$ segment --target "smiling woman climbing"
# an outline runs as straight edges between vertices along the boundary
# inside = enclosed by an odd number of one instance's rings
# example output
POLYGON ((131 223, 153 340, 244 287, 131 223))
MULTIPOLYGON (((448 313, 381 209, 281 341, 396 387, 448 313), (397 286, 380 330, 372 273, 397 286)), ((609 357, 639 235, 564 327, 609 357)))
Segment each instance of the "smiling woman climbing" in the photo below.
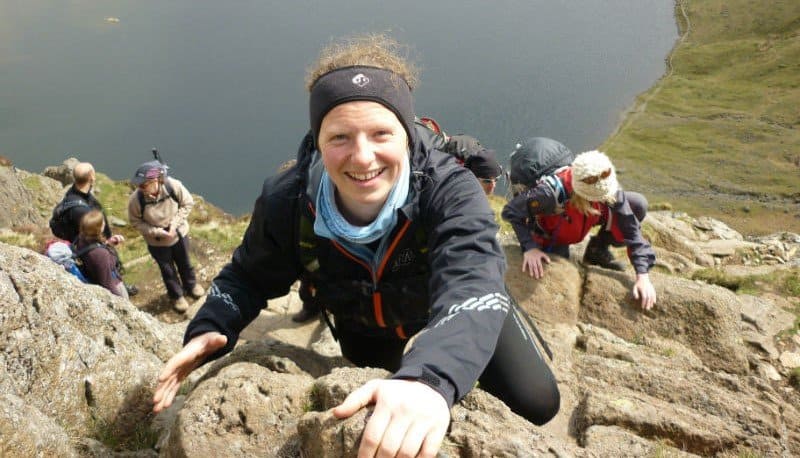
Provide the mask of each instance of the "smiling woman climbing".
POLYGON ((343 355, 358 366, 382 367, 394 372, 389 380, 373 380, 350 394, 332 413, 345 419, 369 404, 376 405, 362 436, 359 456, 435 456, 450 422, 449 408, 472 389, 477 381, 519 413, 537 424, 545 423, 558 412, 559 394, 553 375, 521 325, 504 288, 505 259, 495 236, 497 227, 483 191, 470 172, 441 151, 426 149, 416 135, 411 91, 416 80, 397 43, 384 36, 368 36, 325 49, 310 77, 310 131, 301 143, 296 165, 266 180, 242 243, 215 281, 206 302, 187 328, 184 349, 170 360, 162 372, 154 399, 156 412, 170 405, 183 378, 198 364, 232 350, 242 329, 257 316, 269 298, 285 295, 294 281, 303 278, 340 344, 343 355))

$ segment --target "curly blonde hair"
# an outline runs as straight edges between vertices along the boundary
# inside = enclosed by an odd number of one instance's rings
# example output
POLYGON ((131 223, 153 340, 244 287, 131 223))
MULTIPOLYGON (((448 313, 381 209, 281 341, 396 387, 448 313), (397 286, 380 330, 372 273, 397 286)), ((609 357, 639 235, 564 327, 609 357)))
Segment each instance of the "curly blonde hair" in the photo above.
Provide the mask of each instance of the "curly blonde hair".
POLYGON ((402 78, 413 92, 418 82, 418 68, 408 60, 408 47, 400 43, 384 34, 367 34, 342 39, 329 43, 321 52, 315 63, 308 69, 306 79, 306 88, 309 92, 320 77, 332 71, 349 66, 370 66, 388 70, 402 78))

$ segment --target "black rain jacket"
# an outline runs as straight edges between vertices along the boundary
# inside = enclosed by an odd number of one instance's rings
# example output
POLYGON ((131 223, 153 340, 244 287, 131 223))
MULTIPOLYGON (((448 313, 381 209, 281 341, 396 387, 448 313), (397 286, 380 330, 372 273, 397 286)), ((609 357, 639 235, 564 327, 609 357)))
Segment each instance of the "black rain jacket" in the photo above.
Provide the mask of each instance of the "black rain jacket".
MULTIPOLYGON (((427 256, 415 256, 412 263, 427 262, 427 284, 420 285, 421 291, 427 289, 422 307, 427 310, 426 318, 410 349, 403 357, 400 368, 392 378, 419 380, 441 393, 450 406, 469 392, 493 355, 499 334, 510 306, 504 286, 505 259, 496 237, 497 225, 482 189, 469 171, 458 165, 452 157, 416 141, 411 154, 411 183, 408 202, 399 211, 398 222, 391 235, 400 246, 423 231, 426 237, 427 256), (406 221, 411 227, 398 236, 406 221)), ((243 329, 256 318, 269 299, 286 295, 291 285, 307 272, 301 260, 300 239, 300 219, 312 214, 322 165, 310 136, 306 136, 300 148, 295 166, 265 181, 241 245, 235 251, 231 260, 214 280, 206 301, 187 328, 184 341, 206 332, 215 331, 225 334, 229 341, 212 359, 231 351, 243 329)), ((345 256, 322 256, 318 258, 321 270, 352 272, 358 282, 372 279, 374 291, 392 291, 393 275, 393 267, 409 264, 408 250, 393 250, 384 262, 384 274, 380 276, 345 256)), ((388 308, 405 306, 397 293, 382 294, 382 305, 388 308)), ((337 325, 348 323, 334 314, 337 325)))
POLYGON ((91 192, 87 193, 81 192, 73 184, 65 194, 63 200, 66 202, 76 201, 81 200, 89 206, 78 205, 69 209, 67 217, 70 222, 69 232, 67 240, 73 242, 78 238, 81 218, 87 213, 93 209, 100 210, 103 214, 105 223, 105 227, 102 234, 109 239, 112 235, 111 228, 109 224, 104 210, 102 205, 91 192))

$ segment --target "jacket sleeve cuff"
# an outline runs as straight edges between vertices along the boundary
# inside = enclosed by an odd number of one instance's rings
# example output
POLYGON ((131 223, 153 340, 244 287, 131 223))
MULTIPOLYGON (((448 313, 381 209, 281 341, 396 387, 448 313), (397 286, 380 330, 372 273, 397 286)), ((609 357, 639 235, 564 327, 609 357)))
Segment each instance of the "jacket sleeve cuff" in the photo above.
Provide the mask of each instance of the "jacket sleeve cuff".
POLYGON ((521 247, 523 253, 535 248, 541 248, 538 243, 537 243, 531 239, 530 239, 521 243, 521 247))
POLYGON ((202 334, 209 332, 218 332, 228 338, 228 341, 225 346, 213 353, 204 361, 200 365, 202 365, 221 357, 231 352, 236 345, 237 337, 228 332, 219 328, 209 321, 203 320, 204 321, 193 322, 186 328, 186 332, 183 337, 183 345, 185 346, 189 341, 202 334))
POLYGON ((399 369, 390 379, 411 380, 420 382, 425 384, 440 394, 445 400, 450 409, 455 402, 457 394, 455 385, 448 379, 436 374, 425 367, 408 367, 399 369))

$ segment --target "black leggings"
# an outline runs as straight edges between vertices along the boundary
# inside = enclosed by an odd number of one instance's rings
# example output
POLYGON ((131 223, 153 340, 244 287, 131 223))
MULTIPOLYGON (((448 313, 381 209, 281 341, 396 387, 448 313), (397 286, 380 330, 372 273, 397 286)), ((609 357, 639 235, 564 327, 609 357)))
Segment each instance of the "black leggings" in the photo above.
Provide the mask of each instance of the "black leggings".
MULTIPOLYGON (((502 400, 512 411, 538 425, 544 424, 555 416, 560 407, 560 394, 554 377, 546 362, 547 356, 541 351, 532 335, 523 324, 523 320, 515 306, 505 320, 494 355, 479 379, 481 388, 502 400)), ((343 356, 358 367, 379 367, 394 372, 399 368, 406 340, 366 336, 342 329, 336 329, 343 356)))

